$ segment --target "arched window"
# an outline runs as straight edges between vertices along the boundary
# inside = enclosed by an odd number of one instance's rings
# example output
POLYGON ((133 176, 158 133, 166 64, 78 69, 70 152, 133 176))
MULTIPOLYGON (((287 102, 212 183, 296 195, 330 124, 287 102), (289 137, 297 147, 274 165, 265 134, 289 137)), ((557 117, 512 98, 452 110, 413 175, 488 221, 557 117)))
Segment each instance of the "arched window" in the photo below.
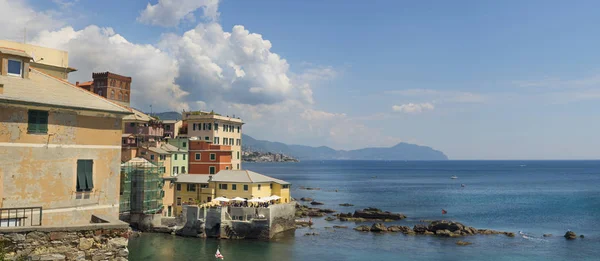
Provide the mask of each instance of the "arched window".
POLYGON ((124 101, 129 101, 128 94, 129 93, 125 93, 124 96, 124 101))
POLYGON ((110 97, 112 99, 116 98, 115 97, 115 91, 113 90, 111 90, 110 97))
POLYGON ((122 94, 120 91, 118 94, 118 100, 122 100, 122 94))

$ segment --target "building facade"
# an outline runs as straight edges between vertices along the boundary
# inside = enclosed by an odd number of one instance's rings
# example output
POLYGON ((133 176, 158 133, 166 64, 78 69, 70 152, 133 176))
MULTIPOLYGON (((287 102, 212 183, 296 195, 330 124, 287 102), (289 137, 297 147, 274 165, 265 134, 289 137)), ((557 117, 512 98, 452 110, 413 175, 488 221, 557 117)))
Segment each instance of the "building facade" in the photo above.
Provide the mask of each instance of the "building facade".
POLYGON ((198 175, 186 174, 178 175, 175 181, 175 196, 176 200, 175 215, 180 215, 183 205, 187 204, 194 205, 207 203, 218 197, 223 197, 231 199, 237 197, 247 199, 263 199, 275 195, 281 198, 276 203, 287 203, 291 202, 290 188, 291 184, 287 182, 254 172, 245 170, 225 170, 213 175, 198 175))
POLYGON ((93 89, 95 93, 108 99, 115 102, 128 107, 130 106, 131 86, 132 78, 130 77, 123 76, 109 72, 102 72, 98 73, 92 73, 93 83, 93 89))
POLYGON ((63 79, 35 68, 30 64, 33 57, 23 51, 11 53, 1 51, 0 57, 0 208, 14 208, 41 207, 40 213, 24 213, 16 218, 28 223, 41 218, 41 226, 63 226, 83 224, 89 224, 93 215, 102 215, 118 219, 122 118, 131 113, 122 107, 70 84, 63 79))
MULTIPOLYGON (((64 80, 68 80, 68 73, 72 72, 77 70, 68 65, 69 58, 68 57, 68 52, 60 50, 43 47, 24 43, 0 40, 0 47, 6 52, 16 51, 19 52, 26 53, 30 59, 28 62, 28 66, 35 68, 39 71, 50 76, 64 80)), ((0 53, 4 53, 1 49, 0 53)))
POLYGON ((231 169, 237 170, 242 168, 241 163, 242 129, 243 121, 239 118, 224 116, 211 112, 185 112, 182 114, 183 120, 187 128, 186 137, 194 137, 200 140, 212 142, 215 145, 223 145, 231 147, 231 169))
POLYGON ((228 170, 232 169, 232 151, 231 146, 218 145, 214 145, 210 142, 190 139, 189 142, 188 158, 189 166, 189 174, 215 174, 223 170, 228 170))
POLYGON ((164 129, 164 136, 167 138, 177 138, 179 135, 179 131, 182 126, 183 122, 180 120, 165 120, 163 121, 164 129))

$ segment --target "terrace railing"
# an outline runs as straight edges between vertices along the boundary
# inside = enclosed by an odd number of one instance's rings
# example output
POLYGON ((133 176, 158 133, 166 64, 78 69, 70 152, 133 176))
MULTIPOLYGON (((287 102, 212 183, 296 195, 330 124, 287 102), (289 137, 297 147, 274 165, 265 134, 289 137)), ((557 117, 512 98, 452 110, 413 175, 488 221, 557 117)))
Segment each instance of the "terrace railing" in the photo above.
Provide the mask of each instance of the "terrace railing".
POLYGON ((9 227, 36 226, 42 226, 42 207, 24 207, 22 208, 0 208, 0 228, 9 227))

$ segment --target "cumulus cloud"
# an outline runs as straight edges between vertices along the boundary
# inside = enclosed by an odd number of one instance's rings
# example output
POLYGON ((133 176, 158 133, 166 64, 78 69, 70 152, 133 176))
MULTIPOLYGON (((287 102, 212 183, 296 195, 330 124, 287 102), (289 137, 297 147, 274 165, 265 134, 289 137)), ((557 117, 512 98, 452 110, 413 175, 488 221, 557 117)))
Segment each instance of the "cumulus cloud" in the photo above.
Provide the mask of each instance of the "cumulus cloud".
POLYGON ((175 27, 183 20, 194 22, 196 19, 194 12, 199 9, 202 9, 203 13, 202 17, 209 21, 216 21, 219 15, 218 8, 219 0, 195 0, 191 1, 187 0, 159 0, 157 4, 148 3, 146 9, 143 10, 137 19, 138 21, 146 24, 155 25, 166 27, 175 27))
POLYGON ((25 1, 21 0, 0 0, 0 23, 3 27, 0 31, 0 39, 23 42, 25 30, 26 30, 28 36, 36 36, 40 31, 60 28, 64 24, 56 17, 58 13, 49 11, 43 12, 38 12, 29 7, 25 1))
POLYGON ((154 108, 164 110, 173 109, 180 110, 189 108, 188 104, 179 102, 188 94, 173 82, 178 73, 178 62, 164 52, 150 45, 144 45, 131 43, 122 36, 115 33, 112 28, 103 28, 92 25, 78 31, 69 26, 56 31, 43 31, 32 42, 36 44, 69 51, 69 65, 76 67, 78 71, 70 74, 70 81, 82 81, 91 80, 92 72, 110 71, 119 74, 133 77, 131 98, 133 105, 145 111, 152 104, 154 108))
POLYGON ((294 82, 287 61, 271 51, 272 44, 259 34, 251 33, 240 25, 234 26, 231 32, 224 31, 221 25, 215 23, 201 24, 195 28, 186 32, 181 36, 172 34, 164 36, 159 45, 170 53, 178 62, 180 70, 176 82, 186 91, 192 94, 186 99, 190 101, 196 99, 201 95, 204 100, 226 100, 234 103, 255 105, 266 104, 273 104, 289 100, 299 100, 306 103, 313 103, 311 86, 306 82, 294 82))
POLYGON ((407 104, 397 105, 393 105, 392 107, 393 111, 399 112, 416 114, 417 113, 421 113, 421 112, 434 110, 435 106, 431 103, 423 103, 417 104, 413 103, 409 103, 407 104))

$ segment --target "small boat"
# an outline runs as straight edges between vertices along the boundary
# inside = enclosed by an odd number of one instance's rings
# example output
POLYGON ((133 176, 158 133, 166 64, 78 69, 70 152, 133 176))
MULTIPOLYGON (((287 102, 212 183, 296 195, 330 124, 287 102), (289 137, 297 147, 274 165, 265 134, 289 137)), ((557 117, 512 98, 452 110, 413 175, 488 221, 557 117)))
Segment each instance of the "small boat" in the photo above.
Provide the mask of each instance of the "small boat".
POLYGON ((452 178, 450 179, 457 179, 458 177, 454 175, 450 177, 452 178))

